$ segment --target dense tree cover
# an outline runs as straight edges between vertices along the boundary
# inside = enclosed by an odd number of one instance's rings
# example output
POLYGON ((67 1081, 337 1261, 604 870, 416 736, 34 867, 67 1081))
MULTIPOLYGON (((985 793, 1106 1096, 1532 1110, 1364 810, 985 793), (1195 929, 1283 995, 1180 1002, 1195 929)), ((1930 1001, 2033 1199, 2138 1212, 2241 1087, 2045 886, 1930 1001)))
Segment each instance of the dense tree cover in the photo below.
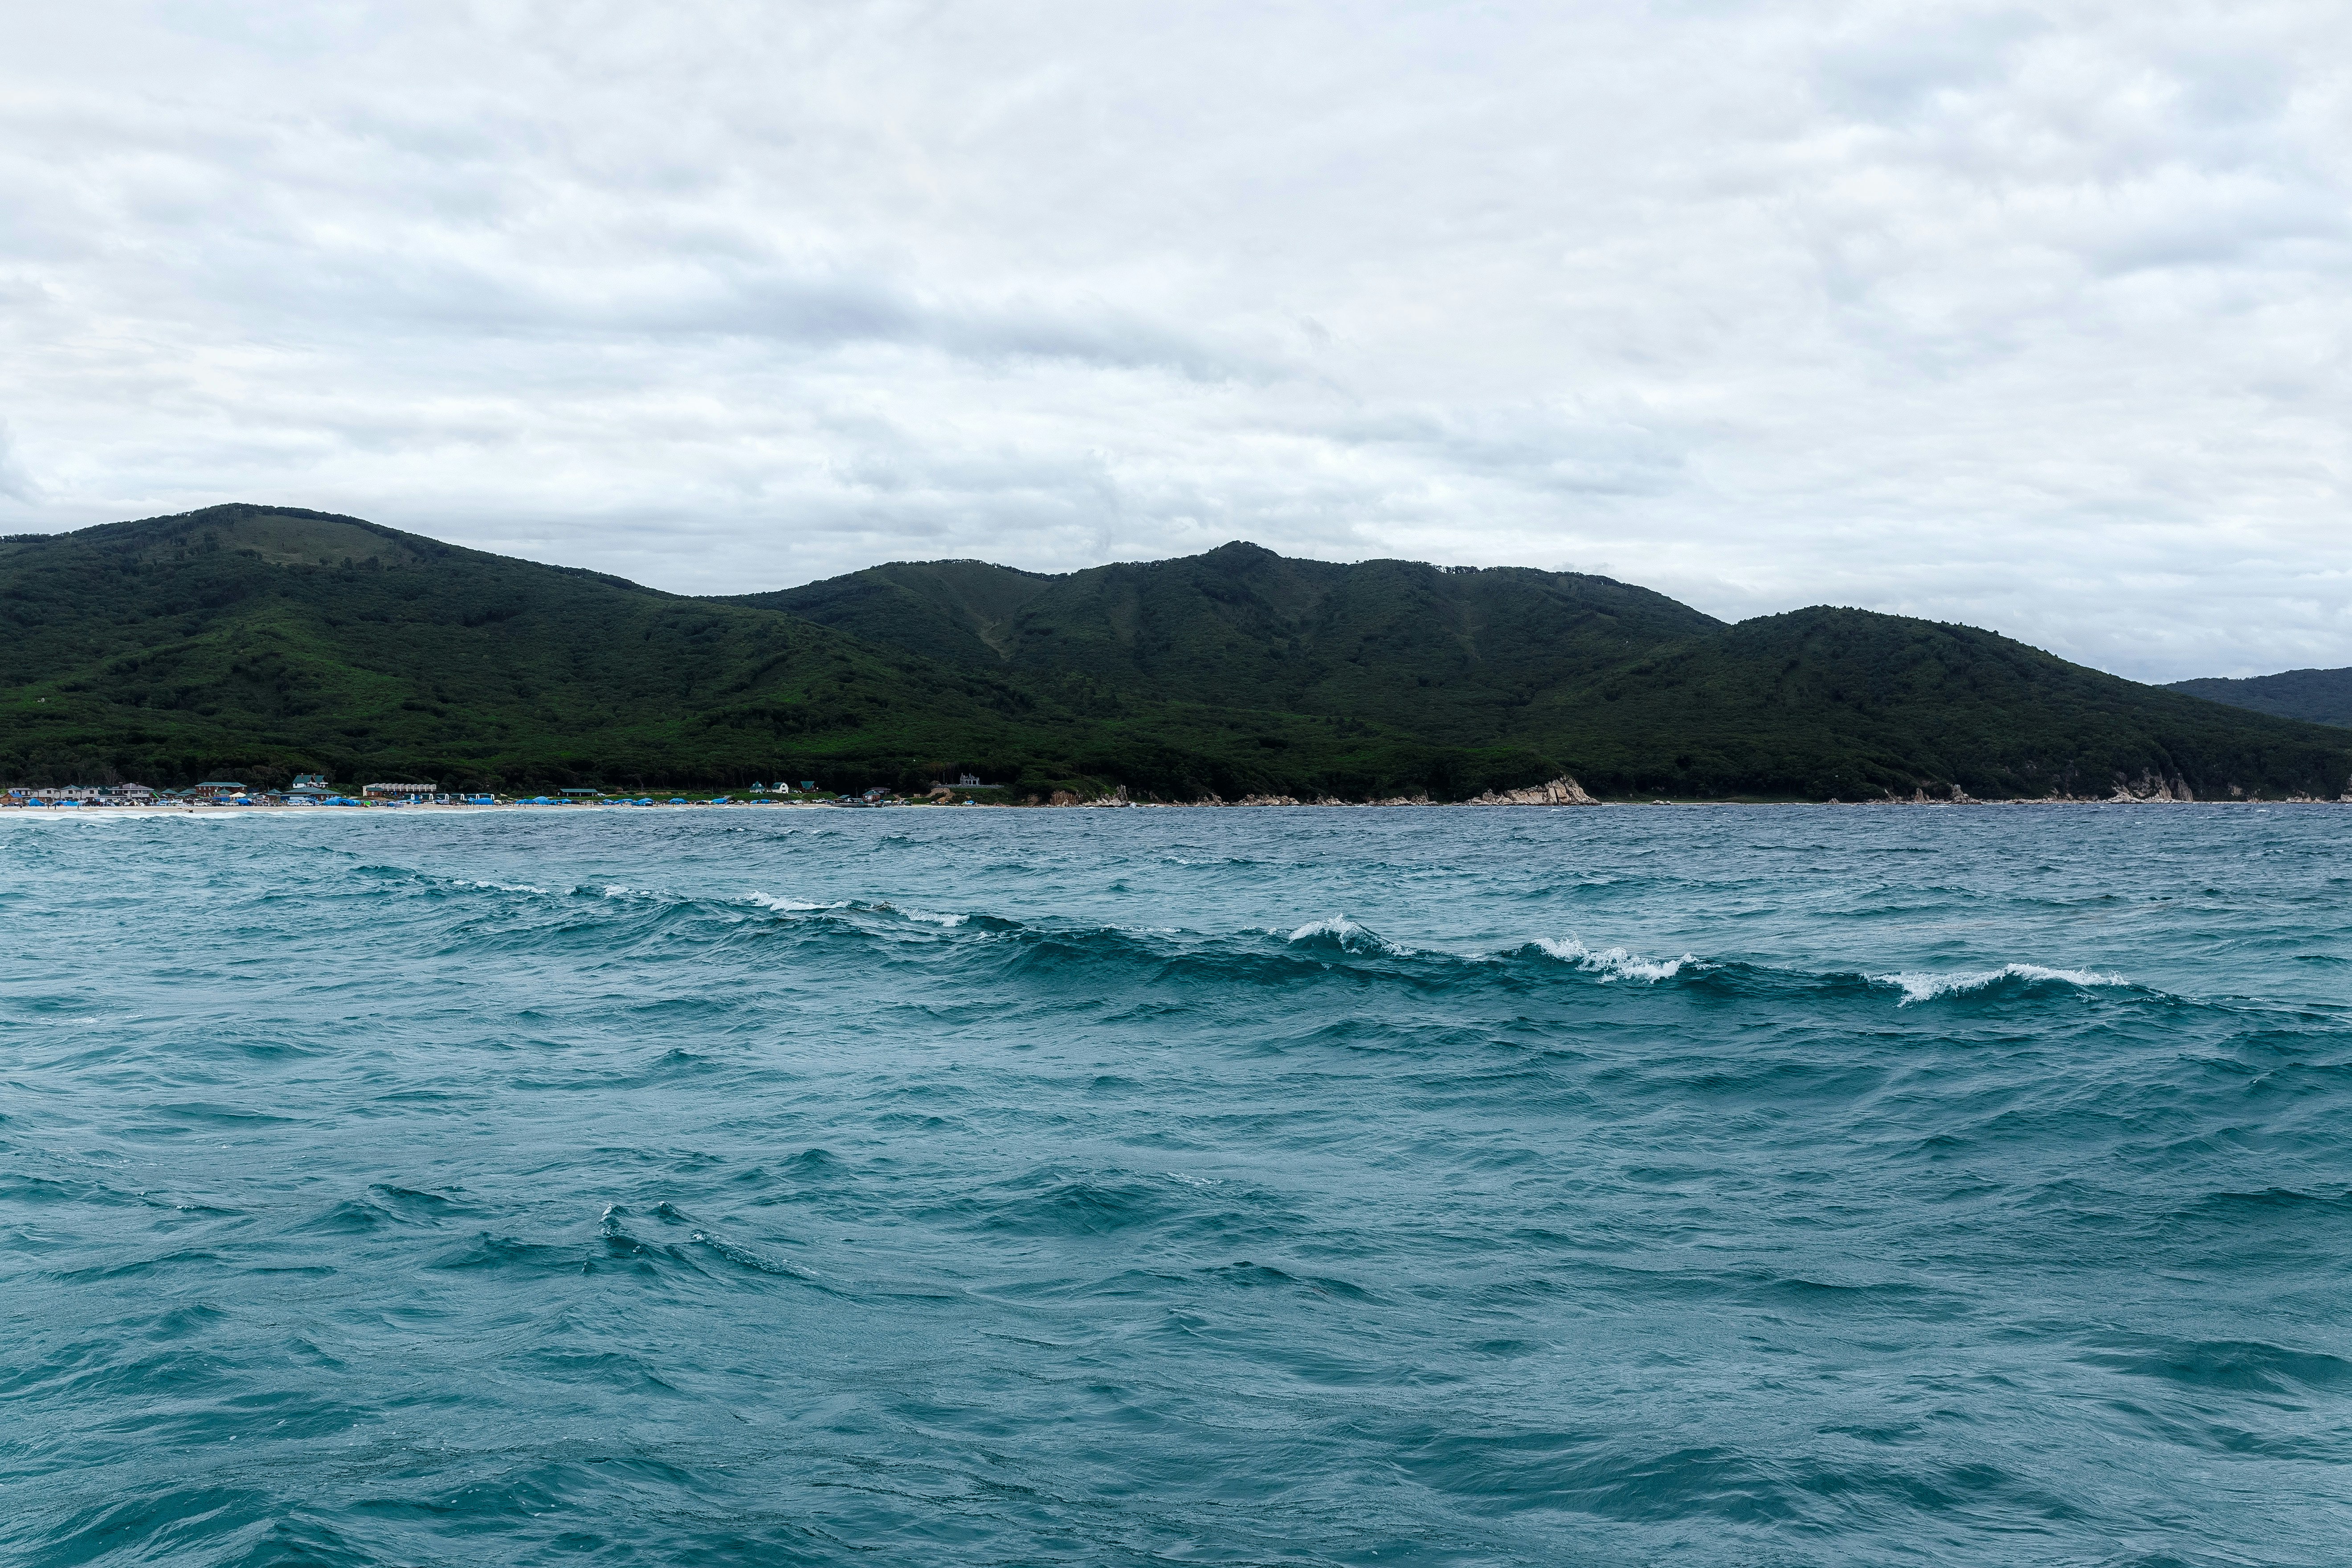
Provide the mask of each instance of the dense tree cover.
POLYGON ((2342 727, 2352 727, 2352 668, 2329 669, 2305 668, 2246 679, 2205 678, 2172 683, 2168 689, 2263 713, 2342 727))
POLYGON ((982 673, 1085 675, 1134 700, 1211 690, 1246 706, 1369 722, 1455 744, 1514 744, 1565 768, 1599 793, 1685 797, 1864 798, 1958 788, 1976 795, 2105 795, 2119 782, 2152 779, 2203 794, 2337 794, 2352 767, 2346 742, 2303 727, 2256 724, 2215 705, 2090 670, 1990 633, 1864 612, 1820 608, 1728 626, 1649 591, 1597 576, 1514 569, 1470 571, 1383 560, 1350 566, 1291 560, 1237 543, 1197 557, 1043 576, 969 562, 887 565, 755 600, 982 673))
POLYGON ((1027 792, 1122 783, 1162 794, 1236 795, 1318 779, 1355 790, 1482 787, 1517 781, 1542 765, 1507 746, 1443 747, 1404 733, 1193 701, 1136 703, 1076 672, 1016 680, 830 629, 762 605, 669 595, 603 575, 474 552, 352 519, 291 508, 232 507, 0 543, 0 774, 32 783, 131 779, 164 785, 224 775, 263 784, 317 770, 342 781, 422 777, 455 786, 735 784, 782 776, 839 786, 911 784, 967 769, 1027 792))
POLYGON ((731 785, 776 777, 904 787, 967 769, 1024 794, 1122 784, 1167 798, 1255 794, 1459 796, 1572 772, 1603 794, 1850 798, 1959 785, 1973 794, 2105 793, 2117 776, 2177 779, 2204 793, 2336 793, 2352 771, 2352 737, 2117 680, 1986 633, 1850 611, 1813 610, 1728 626, 1646 590, 1578 574, 1294 562, 1244 544, 1182 560, 1046 576, 969 562, 892 565, 780 594, 724 600, 675 596, 602 575, 476 552, 345 517, 287 508, 235 506, 0 543, 0 772, 22 782, 274 782, 310 770, 347 782, 421 776, 455 787, 731 785))
POLYGON ((1526 712, 1546 696, 1672 642, 1720 629, 1721 623, 1655 593, 1601 577, 1518 569, 1448 569, 1391 560, 1347 565, 1287 558, 1237 542, 1193 558, 1098 567, 1055 578, 968 562, 889 564, 809 586, 746 599, 980 671, 1084 676, 1122 692, 1156 698, 1209 693, 1234 706, 1379 723, 1450 744, 1483 744, 1523 728, 1526 712))
POLYGON ((1745 622, 1631 663, 1590 687, 1564 693, 1529 726, 1609 789, 1687 795, 1760 795, 1854 799, 1956 786, 1978 797, 2107 795, 2118 782, 2154 781, 2208 795, 2341 793, 2352 775, 2352 737, 2254 716, 2085 668, 1987 631, 1857 611, 1820 607, 1745 622))

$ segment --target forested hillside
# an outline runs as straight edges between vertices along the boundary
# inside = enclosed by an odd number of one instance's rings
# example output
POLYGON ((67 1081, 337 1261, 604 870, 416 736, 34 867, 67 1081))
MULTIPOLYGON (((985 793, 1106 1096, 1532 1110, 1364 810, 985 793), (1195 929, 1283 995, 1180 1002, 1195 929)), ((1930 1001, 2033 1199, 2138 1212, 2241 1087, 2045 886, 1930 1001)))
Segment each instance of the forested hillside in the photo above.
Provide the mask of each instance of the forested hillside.
POLYGON ((1053 578, 975 563, 897 563, 751 600, 978 671, 1082 677, 1153 698, 1203 693, 1236 706, 1388 723, 1425 737, 1474 744, 1521 729, 1523 713, 1548 694, 1585 683, 1638 655, 1720 629, 1722 623, 1663 595, 1602 577, 1519 569, 1450 569, 1392 560, 1347 565, 1287 558, 1239 542, 1192 558, 1102 566, 1053 578))
POLYGON ((1602 577, 1516 569, 1450 569, 1387 560, 1348 565, 1292 560, 1237 543, 1201 556, 1042 576, 973 562, 897 563, 752 599, 981 673, 1083 678, 1137 700, 1209 690, 1252 707, 1367 721, 1457 744, 1511 745, 1554 763, 1601 794, 1716 798, 1742 795, 1859 798, 1958 787, 1975 796, 2107 795, 2118 783, 2198 794, 2338 794, 2345 786, 2352 746, 2305 725, 2266 725, 2212 703, 2091 670, 1991 633, 1859 611, 1817 608, 1728 626, 1653 592, 1602 577))
POLYGON ((1817 607, 1742 623, 1633 662, 1592 687, 1562 692, 1548 710, 1529 716, 1529 739, 1580 755, 1589 774, 1613 788, 1702 796, 1745 794, 1853 799, 1953 785, 1976 797, 2104 796, 2123 784, 2140 793, 2187 788, 2195 795, 2337 794, 2346 790, 2352 747, 2314 726, 2261 720, 2188 696, 2126 681, 1982 630, 1853 610, 1817 607))
POLYGON ((2342 727, 2352 727, 2352 668, 2325 669, 2308 668, 2244 679, 2204 678, 2172 683, 2168 689, 2210 700, 2264 713, 2342 727))
POLYGON ((0 771, 16 782, 185 782, 222 774, 266 784, 312 770, 343 780, 418 776, 456 786, 735 784, 778 776, 906 786, 967 770, 1025 795, 1125 786, 1166 799, 1261 795, 1454 797, 1572 773, 1604 796, 1859 798, 1961 788, 1973 795, 2106 795, 2120 781, 2216 795, 2337 794, 2352 773, 2352 735, 2123 681, 1985 632, 1846 610, 1816 609, 1727 626, 1659 595, 1606 578, 1523 570, 1294 561, 1241 543, 1183 559, 1046 576, 971 562, 898 563, 785 592, 728 599, 680 597, 595 574, 492 556, 341 516, 281 507, 230 507, 0 542, 0 771))
POLYGON ((767 606, 668 595, 600 574, 488 555, 350 518, 283 507, 223 506, 194 513, 0 542, 0 771, 19 783, 135 780, 166 785, 214 775, 278 783, 305 770, 345 779, 416 777, 465 786, 733 784, 781 776, 904 786, 967 769, 1028 793, 1118 784, 1187 797, 1329 784, 1359 793, 1487 788, 1539 774, 1543 762, 1507 747, 1444 746, 1400 731, 1195 700, 1134 702, 1082 676, 1017 680, 831 629, 767 606))

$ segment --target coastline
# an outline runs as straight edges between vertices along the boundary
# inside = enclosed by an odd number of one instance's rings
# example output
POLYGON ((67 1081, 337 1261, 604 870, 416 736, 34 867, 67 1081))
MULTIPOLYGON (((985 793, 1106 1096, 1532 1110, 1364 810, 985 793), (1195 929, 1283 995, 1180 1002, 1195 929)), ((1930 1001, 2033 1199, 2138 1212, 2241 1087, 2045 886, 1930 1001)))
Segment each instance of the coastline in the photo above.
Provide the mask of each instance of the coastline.
MULTIPOLYGON (((1055 810, 1463 809, 1509 806, 1538 809, 1686 807, 1719 808, 1801 806, 1826 809, 2069 807, 2126 806, 2244 807, 2294 805, 2352 805, 2352 793, 2342 796, 2229 797, 2205 800, 2119 796, 2059 796, 1950 800, 1895 797, 1858 801, 1741 798, 1618 800, 1590 799, 1573 804, 1507 800, 1385 800, 1370 802, 1275 797, 1181 802, 1090 801, 1027 804, 978 803, 950 806, 927 802, 896 802, 860 809, 893 809, 1018 811, 1055 810)), ((644 806, 618 802, 459 804, 352 807, 255 805, 240 806, 174 805, 152 805, 0 806, 0 821, 179 817, 217 821, 244 817, 377 817, 388 815, 457 816, 575 815, 587 812, 683 813, 713 810, 837 810, 825 803, 730 801, 644 806)))

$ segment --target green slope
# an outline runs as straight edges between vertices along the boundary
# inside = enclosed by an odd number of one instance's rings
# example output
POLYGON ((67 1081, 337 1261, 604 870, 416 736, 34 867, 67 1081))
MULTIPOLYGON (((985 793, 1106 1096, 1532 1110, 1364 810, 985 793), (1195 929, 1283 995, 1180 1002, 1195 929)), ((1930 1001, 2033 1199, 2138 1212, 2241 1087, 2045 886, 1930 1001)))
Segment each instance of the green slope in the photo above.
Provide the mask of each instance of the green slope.
POLYGON ((1097 567, 1059 577, 1040 577, 976 563, 896 563, 750 600, 971 668, 1019 675, 1080 676, 1124 692, 1382 724, 1450 745, 1486 745, 1514 731, 1517 715, 1545 694, 1678 639, 1719 629, 1722 623, 1653 592, 1601 577, 1518 569, 1450 569, 1391 560, 1349 565, 1291 559, 1236 542, 1192 558, 1097 567))
POLYGON ((286 509, 228 507, 0 546, 0 767, 18 776, 116 774, 169 783, 201 773, 266 777, 320 768, 342 780, 416 775, 458 784, 731 780, 771 772, 784 754, 858 764, 913 744, 984 751, 1017 738, 1030 698, 1011 689, 772 614, 667 595, 610 578, 469 552, 351 519, 286 509))
POLYGON ((1988 631, 1852 610, 1819 607, 1745 622, 1630 663, 1600 683, 1563 693, 1531 715, 1524 737, 1577 765, 1591 788, 1702 796, 1752 795, 1854 799, 1957 785, 1976 796, 2107 795, 2118 783, 2188 784, 2198 796, 2338 795, 2352 773, 2352 740, 2313 726, 2252 715, 2086 668, 1988 631))
POLYGON ((2352 727, 2352 668, 2329 669, 2305 668, 2246 679, 2204 678, 2171 683, 2168 689, 2258 712, 2341 727, 2352 727))
POLYGON ((236 506, 0 543, 0 775, 30 784, 131 778, 162 785, 226 775, 266 784, 315 769, 345 782, 418 776, 465 787, 741 783, 779 776, 907 786, 964 768, 1034 791, 1123 782, 1173 795, 1279 790, 1325 777, 1360 790, 1515 783, 1540 763, 1509 751, 1436 747, 1415 737, 1196 703, 1129 701, 1079 673, 1017 682, 844 633, 760 605, 670 595, 605 576, 471 552, 353 519, 295 509, 236 506))
POLYGON ((2265 721, 2080 667, 1991 633, 1853 610, 1816 609, 1728 626, 1649 591, 1600 577, 1517 569, 1449 569, 1387 560, 1350 565, 1290 560, 1235 543, 1198 557, 1039 577, 972 563, 897 563, 754 599, 977 670, 1086 679, 1134 702, 1179 699, 1328 717, 1460 746, 1502 747, 1559 764, 1601 793, 1644 796, 1857 798, 1959 788, 1978 796, 2108 795, 2118 782, 2185 784, 2198 795, 2338 794, 2352 773, 2352 747, 2310 726, 2265 721))
POLYGON ((970 562, 896 564, 781 594, 712 600, 667 595, 599 574, 486 555, 349 518, 288 508, 230 507, 0 543, 0 775, 31 783, 238 776, 258 784, 320 770, 345 783, 420 775, 451 786, 733 784, 778 776, 906 786, 964 768, 1028 793, 1125 785, 1161 796, 1467 795, 1571 773, 1608 795, 1849 797, 1962 787, 1975 795, 2105 794, 2118 777, 2188 784, 2199 794, 2336 794, 2352 773, 2352 735, 2117 680, 1986 633, 1853 611, 1812 610, 1728 626, 1643 588, 1579 574, 1292 561, 1242 544, 1191 558, 1044 576, 970 562))
POLYGON ((975 561, 893 563, 783 592, 744 596, 736 602, 777 609, 816 623, 965 667, 992 668, 1002 663, 1013 619, 1030 600, 1058 579, 975 561))

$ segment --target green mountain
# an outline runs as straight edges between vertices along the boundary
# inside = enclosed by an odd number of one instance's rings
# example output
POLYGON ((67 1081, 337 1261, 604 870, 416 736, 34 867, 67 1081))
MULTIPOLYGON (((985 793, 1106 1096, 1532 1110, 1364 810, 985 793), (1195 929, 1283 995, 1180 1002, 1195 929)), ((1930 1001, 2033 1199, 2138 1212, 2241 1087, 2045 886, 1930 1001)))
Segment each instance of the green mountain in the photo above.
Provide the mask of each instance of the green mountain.
POLYGON ((1986 633, 1853 611, 1818 609, 1728 626, 1642 588, 1582 574, 1292 561, 1244 544, 1179 560, 1045 576, 971 562, 894 564, 785 592, 720 600, 668 595, 593 573, 515 561, 301 508, 232 507, 0 542, 0 774, 29 783, 234 776, 262 784, 316 770, 345 782, 423 776, 453 787, 730 785, 776 776, 903 787, 965 769, 1027 794, 1126 786, 1166 798, 1262 795, 1455 797, 1570 773, 1603 795, 1858 797, 1960 787, 1973 795, 2106 794, 2119 779, 2218 794, 2336 794, 2352 773, 2352 736, 2119 680, 1986 633))
POLYGON ((1748 621, 1631 663, 1588 688, 1561 693, 1531 737, 1587 733, 1586 771, 1612 788, 1706 796, 1743 793, 1853 799, 1947 784, 1979 797, 2103 796, 2127 784, 2137 793, 2188 787, 2196 796, 2336 795, 2352 786, 2352 745, 2315 727, 2253 716, 2084 668, 1985 630, 1846 609, 1818 607, 1748 621))
POLYGON ((2168 689, 2254 711, 2335 726, 2352 727, 2352 668, 2320 669, 2306 668, 2247 679, 2203 678, 2171 683, 2168 689))
POLYGON ((1604 795, 1865 797, 1958 787, 1976 796, 2106 795, 2121 782, 2218 795, 2338 794, 2352 773, 2352 744, 2306 725, 2275 723, 2074 665, 1992 633, 1853 610, 1816 608, 1727 626, 1654 593, 1601 577, 1517 569, 1469 570, 1381 560, 1350 566, 1290 560, 1244 543, 1201 556, 1043 576, 971 562, 891 564, 749 600, 975 671, 1028 679, 1087 680, 1130 701, 1213 692, 1234 706, 1370 723, 1454 745, 1507 745, 1550 761, 1604 795))
POLYGON ((1213 698, 1233 707, 1367 721, 1450 744, 1478 745, 1523 731, 1526 710, 1564 687, 1588 681, 1632 657, 1721 629, 1722 623, 1660 595, 1606 578, 1512 568, 1476 570, 1382 560, 1350 565, 1288 559, 1251 544, 1232 543, 1197 557, 1102 566, 1055 578, 970 562, 892 564, 746 600, 977 671, 1088 679, 1138 697, 1213 698))
POLYGON ((782 750, 816 763, 845 755, 866 773, 875 747, 903 733, 950 747, 993 740, 1028 700, 1003 682, 965 675, 771 613, 664 595, 615 579, 467 551, 352 519, 288 508, 233 507, 0 544, 0 770, 20 778, 132 776, 152 783, 220 775, 268 780, 315 769, 346 781, 420 776, 453 784, 722 782, 772 774, 782 750))
POLYGON ((1172 795, 1237 795, 1327 777, 1358 789, 1507 785, 1540 772, 1543 762, 1506 747, 1446 748, 1407 735, 1181 700, 1128 703, 1087 679, 1018 680, 832 629, 763 605, 668 595, 600 574, 488 555, 349 518, 290 508, 229 505, 183 515, 0 542, 0 776, 30 784, 130 777, 158 785, 222 775, 264 784, 318 770, 343 782, 421 777, 453 786, 736 784, 785 775, 840 786, 916 784, 965 768, 1030 793, 1123 783, 1172 795))

